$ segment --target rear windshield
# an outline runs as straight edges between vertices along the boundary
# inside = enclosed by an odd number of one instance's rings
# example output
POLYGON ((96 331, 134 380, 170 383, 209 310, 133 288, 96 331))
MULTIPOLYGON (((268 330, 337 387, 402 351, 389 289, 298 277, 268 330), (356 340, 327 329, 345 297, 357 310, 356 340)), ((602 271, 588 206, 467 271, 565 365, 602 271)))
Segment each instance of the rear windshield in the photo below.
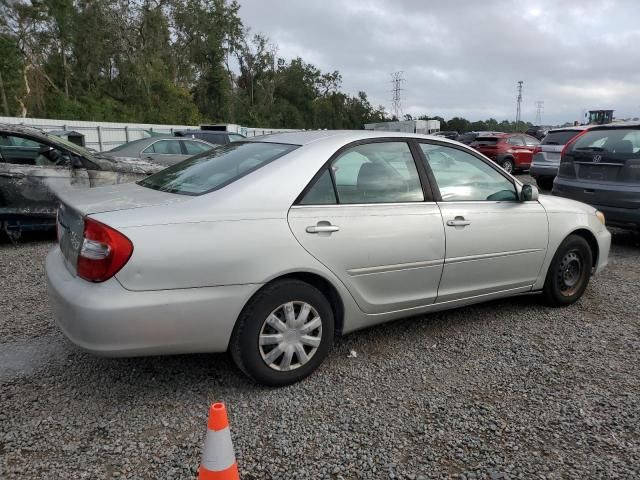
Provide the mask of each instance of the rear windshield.
POLYGON ((578 138, 571 148, 571 152, 596 152, 619 158, 634 158, 640 156, 640 129, 613 128, 613 129, 591 130, 578 138))
POLYGON ((576 130, 564 130, 562 131, 549 131, 540 144, 544 145, 563 145, 567 144, 570 140, 582 131, 576 130))
POLYGON ((256 142, 234 142, 208 151, 167 168, 138 182, 139 185, 157 190, 186 195, 201 195, 221 188, 254 171, 297 148, 297 145, 256 142))

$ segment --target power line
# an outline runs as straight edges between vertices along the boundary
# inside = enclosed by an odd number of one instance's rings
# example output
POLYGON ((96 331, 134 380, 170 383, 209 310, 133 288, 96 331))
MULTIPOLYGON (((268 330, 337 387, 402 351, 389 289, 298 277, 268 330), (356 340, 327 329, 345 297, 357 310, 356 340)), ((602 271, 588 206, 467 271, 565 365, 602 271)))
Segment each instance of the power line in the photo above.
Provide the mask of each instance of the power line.
POLYGON ((392 112, 399 121, 402 114, 401 91, 403 91, 402 85, 405 80, 403 77, 403 71, 399 71, 391 73, 392 81, 391 79, 392 87, 392 112))
POLYGON ((517 101, 516 112, 515 129, 517 132, 521 117, 521 107, 522 97, 523 81, 518 81, 517 92, 518 90, 517 101))
POLYGON ((544 109, 544 101, 537 101, 535 102, 536 108, 536 114, 535 125, 540 126, 542 123, 542 113, 544 109))

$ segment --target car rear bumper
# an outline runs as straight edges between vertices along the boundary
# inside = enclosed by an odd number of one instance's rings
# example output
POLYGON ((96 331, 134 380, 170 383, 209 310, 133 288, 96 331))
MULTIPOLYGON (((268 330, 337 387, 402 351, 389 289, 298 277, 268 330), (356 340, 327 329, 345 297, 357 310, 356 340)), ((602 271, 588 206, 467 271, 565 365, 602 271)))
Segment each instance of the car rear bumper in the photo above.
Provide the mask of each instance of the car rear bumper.
MULTIPOLYGON (((554 183, 552 194, 554 195, 579 201, 590 205, 604 213, 607 225, 624 228, 640 228, 640 208, 626 208, 608 205, 603 205, 595 197, 604 195, 607 198, 620 193, 624 190, 628 190, 632 187, 617 185, 602 185, 595 183, 587 183, 574 180, 557 177, 554 183)), ((635 195, 637 203, 640 203, 640 191, 635 195)))
POLYGON ((529 173, 531 177, 535 179, 540 178, 551 178, 556 177, 558 170, 558 165, 547 165, 535 163, 532 163, 530 167, 529 173))
POLYGON ((90 283, 72 275, 65 266, 60 249, 56 246, 47 256, 46 273, 49 296, 52 303, 57 324, 66 336, 78 346, 93 353, 108 356, 128 356, 226 351, 236 319, 246 302, 260 285, 241 285, 138 292, 126 290, 114 277, 102 283, 90 283))

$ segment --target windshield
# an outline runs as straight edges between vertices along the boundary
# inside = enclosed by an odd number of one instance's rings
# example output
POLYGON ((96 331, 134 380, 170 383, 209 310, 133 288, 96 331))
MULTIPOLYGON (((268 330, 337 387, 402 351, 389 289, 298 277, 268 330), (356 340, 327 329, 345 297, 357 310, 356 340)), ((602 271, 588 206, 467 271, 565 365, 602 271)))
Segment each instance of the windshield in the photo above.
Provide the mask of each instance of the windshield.
POLYGON ((297 148, 297 145, 256 142, 235 142, 208 151, 163 170, 139 182, 139 185, 157 190, 186 195, 201 195, 221 188, 254 171, 297 148))
POLYGON ((56 142, 62 144, 66 148, 76 154, 82 156, 86 157, 91 158, 93 154, 87 149, 69 141, 68 139, 54 135, 46 133, 45 134, 52 142, 56 142))

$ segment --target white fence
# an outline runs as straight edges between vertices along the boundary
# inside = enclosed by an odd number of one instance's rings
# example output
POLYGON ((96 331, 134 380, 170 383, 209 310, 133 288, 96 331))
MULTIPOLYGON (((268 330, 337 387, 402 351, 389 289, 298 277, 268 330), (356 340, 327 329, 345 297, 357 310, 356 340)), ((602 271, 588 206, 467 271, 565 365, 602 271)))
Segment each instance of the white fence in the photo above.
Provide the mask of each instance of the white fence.
MULTIPOLYGON (((87 147, 100 151, 105 151, 127 142, 147 137, 152 133, 171 134, 176 130, 199 129, 199 126, 187 125, 172 125, 102 122, 48 119, 13 117, 0 117, 0 123, 17 124, 26 125, 46 131, 60 130, 77 131, 85 136, 85 143, 87 147)), ((234 133, 240 133, 249 137, 287 131, 296 131, 291 129, 252 128, 229 124, 227 130, 234 133)))

